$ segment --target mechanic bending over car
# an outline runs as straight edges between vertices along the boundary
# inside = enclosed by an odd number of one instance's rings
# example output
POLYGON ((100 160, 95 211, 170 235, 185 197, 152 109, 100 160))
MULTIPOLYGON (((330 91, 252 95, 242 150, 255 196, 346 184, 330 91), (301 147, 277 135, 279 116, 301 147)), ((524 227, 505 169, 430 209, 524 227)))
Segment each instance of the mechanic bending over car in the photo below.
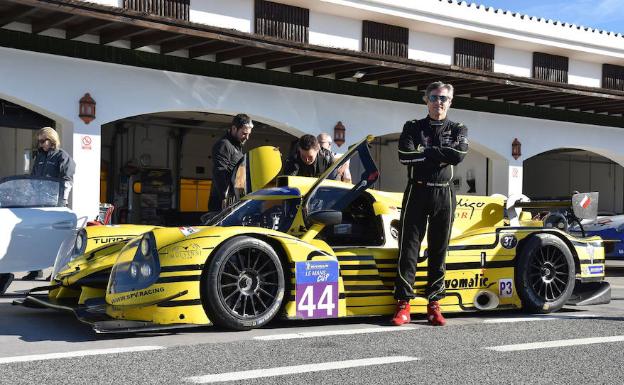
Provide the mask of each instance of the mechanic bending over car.
MULTIPOLYGON (((75 163, 72 158, 66 151, 61 148, 61 142, 57 132, 52 127, 44 127, 37 132, 38 148, 31 174, 31 176, 60 178, 64 180, 64 189, 63 202, 67 207, 69 195, 73 186, 73 177, 75 170, 75 163)), ((29 272, 23 279, 30 280, 42 278, 42 270, 29 272)))
POLYGON ((409 301, 416 297, 413 288, 421 243, 428 225, 428 268, 425 295, 428 299, 427 318, 429 323, 436 326, 444 326, 446 321, 440 311, 439 300, 445 296, 445 262, 456 203, 454 193, 451 188, 453 173, 453 166, 459 164, 464 158, 468 150, 467 129, 463 124, 451 121, 446 117, 453 97, 453 85, 437 81, 427 87, 424 97, 428 110, 428 115, 425 119, 406 121, 399 140, 398 149, 399 160, 408 169, 408 183, 404 194, 402 206, 397 278, 395 283, 394 298, 398 301, 396 311, 391 323, 398 326, 410 322, 410 306, 409 301))
POLYGON ((253 122, 249 116, 241 113, 233 117, 231 125, 226 134, 219 140, 214 145, 212 149, 213 175, 208 208, 210 212, 219 212, 228 205, 228 198, 232 197, 234 193, 234 188, 231 181, 234 169, 243 156, 243 147, 245 143, 250 137, 253 126, 253 122))
POLYGON ((331 151, 321 147, 317 138, 309 133, 300 137, 297 142, 295 150, 290 155, 283 166, 282 175, 293 176, 318 177, 334 162, 334 157, 331 151))

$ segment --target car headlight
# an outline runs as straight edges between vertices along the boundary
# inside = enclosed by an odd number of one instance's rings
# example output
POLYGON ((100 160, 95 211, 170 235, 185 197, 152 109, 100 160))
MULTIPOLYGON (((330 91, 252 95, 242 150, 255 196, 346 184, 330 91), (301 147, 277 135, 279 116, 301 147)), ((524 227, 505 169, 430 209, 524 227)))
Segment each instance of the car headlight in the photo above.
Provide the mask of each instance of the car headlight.
POLYGON ((58 272, 66 270, 70 262, 74 260, 78 257, 84 254, 87 244, 87 237, 86 230, 83 228, 77 232, 75 236, 64 241, 60 248, 55 261, 52 277, 56 276, 58 272))
POLYGON ((151 231, 143 235, 140 239, 136 239, 128 243, 121 251, 112 269, 107 291, 112 294, 124 292, 140 290, 150 286, 158 279, 160 271, 160 263, 154 235, 151 231))

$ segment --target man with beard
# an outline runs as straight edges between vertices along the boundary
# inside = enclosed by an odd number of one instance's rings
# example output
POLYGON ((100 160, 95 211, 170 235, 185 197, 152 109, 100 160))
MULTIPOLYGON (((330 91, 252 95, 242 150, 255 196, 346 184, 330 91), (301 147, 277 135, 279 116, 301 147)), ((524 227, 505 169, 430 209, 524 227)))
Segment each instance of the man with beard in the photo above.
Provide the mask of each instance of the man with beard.
POLYGON ((253 123, 250 117, 245 114, 239 114, 233 117, 231 126, 223 137, 215 143, 212 149, 213 170, 212 174, 213 176, 209 201, 209 211, 214 212, 218 212, 222 210, 227 203, 227 198, 233 193, 231 184, 232 174, 236 166, 243 156, 243 145, 249 139, 253 127, 253 123))

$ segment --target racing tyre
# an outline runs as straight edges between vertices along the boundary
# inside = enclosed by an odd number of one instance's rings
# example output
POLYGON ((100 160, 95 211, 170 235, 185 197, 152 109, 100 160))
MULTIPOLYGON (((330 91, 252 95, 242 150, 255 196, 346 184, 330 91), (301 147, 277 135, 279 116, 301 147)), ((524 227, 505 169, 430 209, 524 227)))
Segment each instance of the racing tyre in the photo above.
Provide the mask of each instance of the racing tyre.
POLYGON ((567 301, 573 292, 575 279, 575 266, 573 256, 567 245, 559 237, 549 234, 537 234, 529 239, 518 259, 516 273, 517 292, 521 300, 525 311, 533 313, 548 313, 558 311, 567 301))
POLYGON ((283 268, 279 257, 270 245, 263 241, 252 237, 240 236, 224 242, 210 259, 205 268, 202 284, 202 301, 206 312, 210 320, 216 325, 224 328, 236 330, 247 330, 260 327, 268 323, 279 311, 284 297, 285 285, 283 268))

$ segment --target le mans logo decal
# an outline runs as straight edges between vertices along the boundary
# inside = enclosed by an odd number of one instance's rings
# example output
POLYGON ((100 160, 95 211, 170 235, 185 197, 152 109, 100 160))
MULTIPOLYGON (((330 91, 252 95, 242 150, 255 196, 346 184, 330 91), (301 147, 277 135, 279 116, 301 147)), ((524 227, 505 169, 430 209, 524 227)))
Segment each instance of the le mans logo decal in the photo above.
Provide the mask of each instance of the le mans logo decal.
POLYGON ((585 209, 587 209, 591 203, 591 200, 589 196, 587 195, 586 194, 580 202, 581 207, 585 209))

